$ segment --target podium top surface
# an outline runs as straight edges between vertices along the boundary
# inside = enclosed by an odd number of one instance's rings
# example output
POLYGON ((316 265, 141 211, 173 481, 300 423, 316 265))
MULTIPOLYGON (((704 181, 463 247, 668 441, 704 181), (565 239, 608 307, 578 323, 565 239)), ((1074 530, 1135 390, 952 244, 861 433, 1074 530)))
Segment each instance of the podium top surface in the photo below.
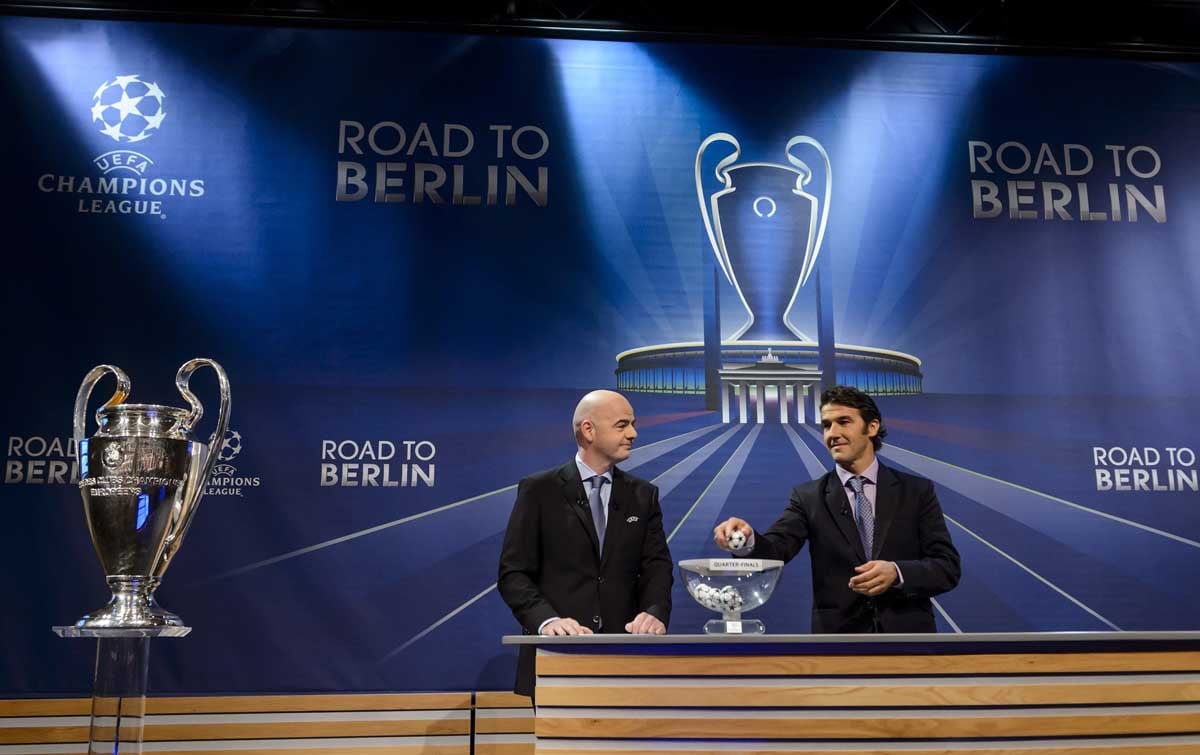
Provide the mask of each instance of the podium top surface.
POLYGON ((724 646, 729 645, 790 645, 796 652, 823 647, 838 646, 851 651, 855 648, 913 646, 943 647, 946 652, 953 652, 954 648, 993 646, 997 651, 1006 646, 1023 645, 1094 645, 1115 647, 1145 644, 1200 645, 1200 631, 1114 632, 973 633, 909 634, 732 634, 725 635, 681 634, 662 635, 598 634, 567 637, 549 637, 526 635, 507 635, 502 640, 504 645, 534 645, 548 649, 593 648, 604 646, 661 648, 667 646, 696 645, 724 646))

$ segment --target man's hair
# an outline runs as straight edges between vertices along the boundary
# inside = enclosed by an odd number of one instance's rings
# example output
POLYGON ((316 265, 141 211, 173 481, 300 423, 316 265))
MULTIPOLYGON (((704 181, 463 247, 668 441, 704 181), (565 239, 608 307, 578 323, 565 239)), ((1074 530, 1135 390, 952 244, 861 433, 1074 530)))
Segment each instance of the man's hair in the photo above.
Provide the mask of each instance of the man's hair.
POLYGON ((584 443, 581 426, 583 422, 589 418, 591 412, 595 405, 594 402, 589 402, 586 396, 577 406, 573 416, 572 424, 574 439, 577 445, 582 447, 584 443))
POLYGON ((597 407, 613 394, 613 392, 604 390, 594 390, 583 396, 576 407, 573 416, 572 424, 575 441, 582 448, 583 440, 581 426, 584 421, 590 419, 597 407))
POLYGON ((875 452, 880 449, 887 434, 886 428, 884 427, 881 414, 875 402, 869 395, 854 387, 842 385, 836 385, 824 391, 821 396, 820 403, 821 408, 828 404, 835 404, 857 409, 867 425, 874 421, 880 422, 877 434, 871 439, 875 452))

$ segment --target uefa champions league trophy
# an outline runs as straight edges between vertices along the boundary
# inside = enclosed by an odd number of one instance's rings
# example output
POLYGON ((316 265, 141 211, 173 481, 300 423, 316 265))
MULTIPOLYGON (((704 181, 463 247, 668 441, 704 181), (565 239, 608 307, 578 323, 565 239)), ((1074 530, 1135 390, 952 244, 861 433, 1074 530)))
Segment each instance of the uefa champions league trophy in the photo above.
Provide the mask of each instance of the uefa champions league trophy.
POLYGON ((200 358, 183 363, 176 374, 176 386, 191 409, 124 403, 130 392, 130 380, 121 369, 107 364, 94 367, 83 380, 76 398, 73 436, 78 446, 81 491, 88 528, 113 596, 106 606, 81 618, 75 625, 77 636, 104 636, 107 630, 148 630, 184 626, 179 617, 158 607, 153 594, 181 544, 203 494, 206 482, 223 444, 228 422, 230 391, 225 371, 216 361, 200 358), (189 388, 190 377, 200 367, 211 367, 218 376, 220 404, 215 430, 207 445, 192 438, 193 429, 203 415, 203 406, 189 388), (99 428, 91 438, 85 437, 87 403, 96 384, 110 372, 118 380, 113 396, 95 413, 99 428))
POLYGON ((697 195, 707 234, 722 272, 737 292, 749 318, 729 340, 756 341, 811 340, 787 318, 799 292, 814 271, 828 219, 832 179, 829 158, 823 146, 811 137, 799 135, 788 140, 785 150, 788 165, 758 162, 737 163, 742 148, 732 135, 722 132, 709 135, 698 149, 695 166, 697 195), (701 164, 706 150, 718 142, 730 145, 733 151, 716 164, 715 173, 723 188, 706 196, 701 164), (811 167, 791 152, 801 144, 815 149, 824 164, 824 191, 820 198, 804 190, 814 176, 811 167))
POLYGON ((191 631, 177 616, 158 607, 153 593, 181 544, 223 444, 228 424, 230 392, 223 367, 210 359, 193 359, 180 366, 175 384, 191 409, 123 403, 130 393, 130 380, 122 370, 112 365, 98 365, 85 376, 76 397, 73 434, 80 466, 80 487, 89 533, 113 594, 109 603, 70 626, 53 627, 63 637, 95 637, 97 641, 87 752, 111 755, 142 755, 151 637, 182 637, 191 631), (188 385, 192 374, 200 367, 212 367, 218 378, 220 404, 215 430, 207 445, 192 438, 192 431, 203 415, 203 407, 188 385), (85 437, 87 403, 96 384, 110 373, 118 381, 114 395, 95 413, 99 428, 91 438, 85 437))

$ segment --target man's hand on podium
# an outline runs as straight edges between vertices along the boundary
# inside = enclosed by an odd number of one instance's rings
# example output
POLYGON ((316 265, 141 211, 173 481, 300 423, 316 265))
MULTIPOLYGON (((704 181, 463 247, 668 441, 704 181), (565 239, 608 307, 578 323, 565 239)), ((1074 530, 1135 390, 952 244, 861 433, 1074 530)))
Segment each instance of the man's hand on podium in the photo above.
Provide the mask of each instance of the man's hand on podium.
POLYGON ((540 634, 543 636, 565 636, 588 635, 593 634, 592 630, 580 624, 575 620, 571 618, 559 618, 547 623, 541 630, 540 634))
POLYGON ((643 634, 664 635, 666 632, 666 627, 658 618, 646 612, 641 612, 630 622, 625 625, 625 630, 633 634, 643 634))

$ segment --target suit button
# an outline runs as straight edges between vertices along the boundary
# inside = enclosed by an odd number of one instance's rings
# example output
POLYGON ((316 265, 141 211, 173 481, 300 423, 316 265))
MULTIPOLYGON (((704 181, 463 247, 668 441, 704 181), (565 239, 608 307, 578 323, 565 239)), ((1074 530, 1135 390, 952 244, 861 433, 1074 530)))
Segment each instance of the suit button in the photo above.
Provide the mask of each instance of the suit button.
POLYGON ((598 615, 594 615, 592 618, 592 623, 598 626, 600 625, 601 621, 601 617, 598 615))
POLYGON ((605 578, 603 577, 598 577, 597 580, 598 584, 602 584, 605 582, 605 578))

